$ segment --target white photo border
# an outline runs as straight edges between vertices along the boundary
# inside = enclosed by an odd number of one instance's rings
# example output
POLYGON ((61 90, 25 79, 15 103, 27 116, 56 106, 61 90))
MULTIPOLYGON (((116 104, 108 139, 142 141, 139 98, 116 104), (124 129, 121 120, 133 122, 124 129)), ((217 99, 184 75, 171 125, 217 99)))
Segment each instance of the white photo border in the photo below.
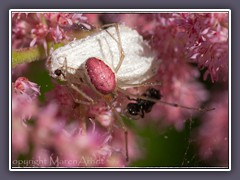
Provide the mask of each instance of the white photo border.
POLYGON ((231 10, 229 9, 10 9, 9 12, 9 91, 9 150, 9 171, 231 171, 231 10), (229 35, 229 65, 228 69, 229 79, 228 85, 229 87, 228 92, 229 90, 228 102, 229 106, 228 109, 229 115, 228 113, 229 132, 228 136, 229 144, 229 156, 228 160, 229 160, 228 168, 224 167, 164 167, 123 167, 125 168, 118 167, 114 167, 88 168, 76 167, 72 168, 66 167, 46 167, 42 168, 38 167, 38 168, 34 167, 30 168, 30 167, 24 168, 26 167, 12 167, 12 159, 11 155, 12 145, 12 89, 12 79, 11 81, 12 69, 11 71, 12 63, 11 61, 12 57, 12 48, 11 29, 12 13, 14 12, 64 12, 100 13, 154 13, 169 12, 167 13, 176 12, 191 12, 195 13, 202 12, 227 12, 229 16, 229 27, 228 31, 229 35))

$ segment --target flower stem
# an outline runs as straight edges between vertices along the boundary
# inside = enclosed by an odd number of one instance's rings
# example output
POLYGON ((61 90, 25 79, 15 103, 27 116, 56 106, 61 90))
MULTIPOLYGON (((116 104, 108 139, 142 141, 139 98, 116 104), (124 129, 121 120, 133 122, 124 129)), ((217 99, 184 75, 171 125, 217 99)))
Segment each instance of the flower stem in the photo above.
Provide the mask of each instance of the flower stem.
MULTIPOLYGON (((12 67, 14 68, 16 65, 24 63, 28 63, 39 60, 43 59, 47 57, 44 47, 41 45, 37 46, 36 46, 29 48, 25 48, 14 50, 12 52, 12 67)), ((48 51, 46 52, 49 52, 50 47, 53 47, 55 49, 59 47, 64 45, 63 43, 59 43, 55 44, 51 43, 48 43, 48 51)))
MULTIPOLYGON (((15 50, 12 50, 12 67, 13 69, 16 65, 24 63, 29 63, 34 61, 41 60, 47 58, 47 56, 44 48, 43 45, 37 45, 37 46, 26 48, 19 49, 15 50)), ((90 30, 92 31, 82 32, 72 32, 72 37, 73 35, 76 39, 80 39, 85 37, 91 34, 96 32, 96 30, 90 30)), ((64 41, 59 43, 47 42, 47 51, 48 53, 50 49, 52 46, 54 50, 62 46, 67 43, 69 42, 65 40, 64 41)))

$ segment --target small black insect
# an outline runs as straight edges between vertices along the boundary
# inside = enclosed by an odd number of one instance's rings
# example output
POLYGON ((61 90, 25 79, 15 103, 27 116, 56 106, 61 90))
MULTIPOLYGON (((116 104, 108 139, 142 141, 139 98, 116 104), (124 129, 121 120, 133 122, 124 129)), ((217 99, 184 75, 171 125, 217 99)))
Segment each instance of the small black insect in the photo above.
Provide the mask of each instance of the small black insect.
MULTIPOLYGON (((129 101, 130 100, 136 101, 136 103, 129 103, 127 106, 127 110, 129 114, 135 116, 140 115, 142 119, 143 117, 144 119, 144 113, 149 113, 152 109, 152 108, 155 103, 155 102, 148 100, 146 100, 141 98, 133 99, 135 98, 130 98, 128 97, 129 101)), ((154 88, 148 88, 145 93, 142 94, 142 96, 148 98, 156 100, 160 100, 162 96, 160 93, 160 91, 154 88)))

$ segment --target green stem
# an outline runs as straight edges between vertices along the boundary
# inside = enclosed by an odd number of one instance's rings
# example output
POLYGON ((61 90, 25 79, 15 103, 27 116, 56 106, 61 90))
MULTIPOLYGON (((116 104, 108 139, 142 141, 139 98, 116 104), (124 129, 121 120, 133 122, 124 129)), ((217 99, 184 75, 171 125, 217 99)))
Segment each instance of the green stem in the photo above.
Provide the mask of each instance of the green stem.
MULTIPOLYGON (((42 44, 37 46, 29 48, 25 48, 14 50, 12 50, 12 68, 13 68, 17 65, 24 63, 28 63, 39 60, 47 58, 45 50, 42 44)), ((83 32, 73 32, 73 36, 77 38, 75 39, 80 39, 85 37, 97 31, 91 30, 93 31, 83 32)), ((62 46, 67 43, 66 39, 64 42, 57 43, 49 42, 47 44, 47 53, 49 53, 50 47, 53 47, 53 49, 57 49, 57 48, 62 46)))
POLYGON ((41 46, 35 46, 37 47, 30 48, 26 48, 18 50, 13 50, 12 53, 12 67, 14 67, 19 64, 26 63, 27 63, 40 59, 42 59, 47 56, 45 56, 44 48, 41 46))
MULTIPOLYGON (((41 45, 39 46, 37 46, 29 48, 21 48, 23 49, 12 50, 12 67, 14 67, 19 64, 26 63, 30 63, 30 62, 39 60, 44 59, 47 57, 45 51, 44 47, 41 45)), ((55 44, 49 43, 48 44, 48 51, 49 53, 50 45, 51 44, 53 45, 51 46, 55 49, 59 47, 65 45, 62 43, 55 44)))

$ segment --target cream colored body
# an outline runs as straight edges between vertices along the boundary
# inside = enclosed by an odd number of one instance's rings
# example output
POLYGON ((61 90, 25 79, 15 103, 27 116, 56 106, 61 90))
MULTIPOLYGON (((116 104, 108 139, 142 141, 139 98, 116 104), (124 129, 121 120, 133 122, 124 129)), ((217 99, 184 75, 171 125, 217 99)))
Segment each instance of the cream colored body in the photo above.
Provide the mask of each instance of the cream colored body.
MULTIPOLYGON (((103 60, 107 64, 114 70, 118 64, 120 55, 117 41, 118 39, 116 29, 115 27, 111 27, 106 30, 102 30, 96 33, 85 38, 79 40, 75 40, 68 44, 55 50, 51 55, 51 60, 49 66, 50 75, 56 78, 61 78, 54 73, 56 69, 63 69, 65 63, 67 73, 69 73, 72 77, 77 76, 86 71, 81 70, 82 66, 87 59, 91 57, 95 57, 103 60), (109 32, 111 35, 110 37, 109 32)), ((139 35, 137 31, 123 25, 118 25, 119 27, 120 36, 125 57, 121 66, 116 75, 118 86, 123 88, 126 87, 126 84, 138 84, 142 83, 150 78, 155 75, 158 68, 159 63, 155 58, 155 54, 151 51, 150 47, 146 41, 144 41, 141 35, 139 35)), ((79 78, 73 78, 77 80, 79 78)), ((74 83, 74 79, 72 82, 74 83)))

